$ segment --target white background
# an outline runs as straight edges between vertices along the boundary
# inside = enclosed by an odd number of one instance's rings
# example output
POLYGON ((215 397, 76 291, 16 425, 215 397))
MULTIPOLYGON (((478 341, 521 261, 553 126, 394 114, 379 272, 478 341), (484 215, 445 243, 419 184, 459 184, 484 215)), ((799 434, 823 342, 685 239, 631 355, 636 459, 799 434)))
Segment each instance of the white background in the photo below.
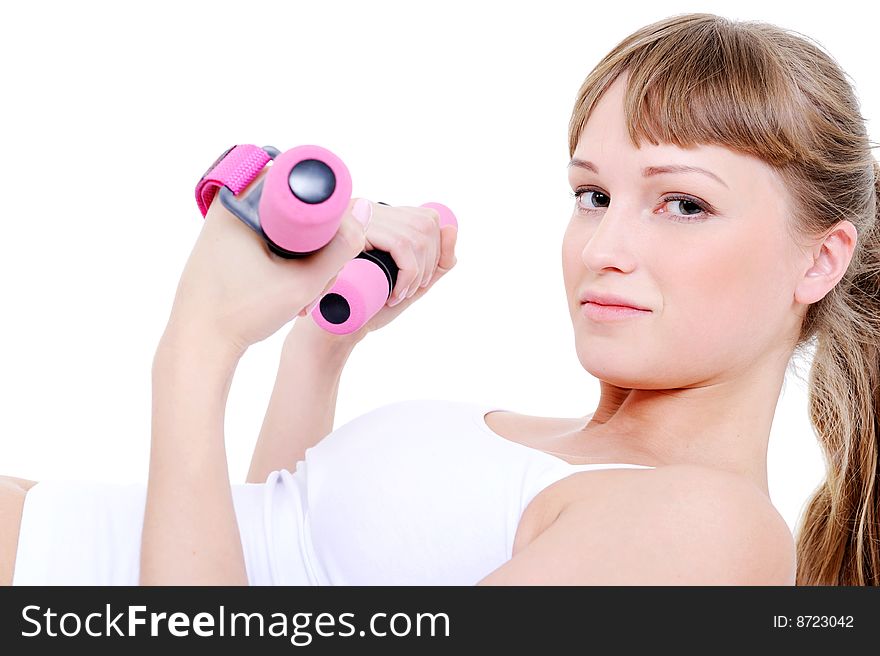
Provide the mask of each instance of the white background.
MULTIPOLYGON (((437 200, 451 206, 459 218, 458 264, 427 296, 358 347, 343 374, 335 426, 383 404, 413 397, 487 402, 525 414, 578 418, 594 410, 600 387, 577 360, 561 274, 560 245, 572 206, 566 175, 568 122, 579 84, 604 54, 634 29, 672 14, 703 10, 736 19, 760 19, 806 34, 827 48, 854 80, 866 118, 877 117, 880 88, 875 82, 876 21, 865 20, 855 3, 822 4, 750 2, 434 2, 213 2, 207 3, 29 2, 4 10, 0 48, 2 72, 2 254, 0 260, 3 318, 0 322, 0 473, 35 479, 76 478, 116 482, 146 481, 149 454, 152 356, 164 327, 180 273, 203 222, 192 192, 199 176, 220 152, 234 143, 272 144, 282 150, 308 143, 323 145, 341 156, 353 174, 353 194, 404 206, 437 200)), ((807 496, 823 476, 823 463, 807 415, 805 383, 789 373, 773 425, 768 462, 771 498, 793 529, 807 496)), ((232 481, 243 482, 273 384, 281 343, 289 327, 251 348, 241 361, 228 398, 226 437, 232 481)))

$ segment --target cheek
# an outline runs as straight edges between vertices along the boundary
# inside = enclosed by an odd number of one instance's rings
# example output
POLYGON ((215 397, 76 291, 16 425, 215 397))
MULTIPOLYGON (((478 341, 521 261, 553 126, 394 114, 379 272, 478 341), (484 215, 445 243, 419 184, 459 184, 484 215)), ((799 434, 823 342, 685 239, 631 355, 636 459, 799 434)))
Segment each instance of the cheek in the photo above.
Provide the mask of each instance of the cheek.
POLYGON ((776 329, 778 315, 782 273, 778 246, 764 241, 749 240, 725 241, 715 247, 685 251, 673 261, 682 265, 674 271, 670 267, 664 290, 665 315, 661 323, 662 329, 672 331, 666 338, 679 340, 680 346, 698 358, 741 359, 761 348, 776 329))
POLYGON ((585 240, 585 236, 580 237, 576 234, 570 224, 563 237, 561 249, 561 258, 564 283, 567 292, 571 292, 576 291, 572 288, 578 284, 583 276, 584 270, 584 266, 581 258, 581 254, 585 240))

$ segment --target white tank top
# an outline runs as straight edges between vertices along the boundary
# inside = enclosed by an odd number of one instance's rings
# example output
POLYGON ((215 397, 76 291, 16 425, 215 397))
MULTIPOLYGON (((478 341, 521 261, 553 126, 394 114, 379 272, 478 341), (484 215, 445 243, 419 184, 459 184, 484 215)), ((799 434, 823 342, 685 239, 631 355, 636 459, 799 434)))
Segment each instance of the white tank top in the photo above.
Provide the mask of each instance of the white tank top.
POLYGON ((653 468, 645 465, 614 463, 573 465, 557 457, 507 439, 491 430, 483 417, 496 406, 456 401, 409 400, 380 407, 342 425, 306 452, 293 475, 281 470, 277 479, 292 501, 300 504, 302 526, 285 537, 298 542, 295 551, 303 556, 303 572, 291 572, 295 579, 304 574, 308 583, 320 585, 472 585, 511 558, 515 534, 525 507, 543 488, 578 471, 614 468, 653 468))
MULTIPOLYGON (((271 473, 264 483, 234 484, 231 488, 249 581, 253 585, 473 585, 511 558, 516 529, 527 505, 545 487, 578 471, 649 466, 620 463, 572 465, 557 457, 501 437, 489 428, 483 417, 496 406, 455 401, 413 400, 385 405, 347 422, 307 450, 293 473, 283 469, 271 473)), ((13 585, 138 585, 146 486, 68 481, 42 481, 28 490, 23 513, 13 585)))

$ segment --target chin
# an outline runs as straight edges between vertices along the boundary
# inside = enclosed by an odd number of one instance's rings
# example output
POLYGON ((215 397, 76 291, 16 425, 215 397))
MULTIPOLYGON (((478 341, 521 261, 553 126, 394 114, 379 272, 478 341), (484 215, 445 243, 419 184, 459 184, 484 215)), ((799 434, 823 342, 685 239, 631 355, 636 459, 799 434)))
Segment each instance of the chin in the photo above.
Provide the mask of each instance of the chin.
POLYGON ((578 345, 577 354, 582 368, 594 377, 620 387, 633 387, 632 382, 643 379, 644 367, 638 364, 638 358, 622 354, 616 349, 601 345, 578 345))
POLYGON ((620 388, 628 389, 645 388, 644 379, 629 375, 625 375, 620 372, 610 372, 606 370, 598 369, 589 369, 585 367, 585 370, 593 377, 598 380, 620 388))
POLYGON ((632 348, 632 343, 625 340, 620 342, 620 349, 606 343, 588 339, 578 340, 577 349, 578 359, 583 369, 595 378, 615 386, 628 389, 665 389, 670 381, 656 378, 658 371, 662 373, 664 368, 655 366, 648 355, 632 348))

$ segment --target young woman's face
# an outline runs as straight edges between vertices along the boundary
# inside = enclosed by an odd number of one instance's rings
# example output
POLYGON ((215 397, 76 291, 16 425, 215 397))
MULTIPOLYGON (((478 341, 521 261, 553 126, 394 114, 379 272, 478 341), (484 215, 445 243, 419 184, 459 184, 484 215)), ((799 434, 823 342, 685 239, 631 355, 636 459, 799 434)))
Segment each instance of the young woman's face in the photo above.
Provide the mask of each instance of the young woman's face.
POLYGON ((671 144, 632 146, 624 122, 623 99, 624 79, 619 77, 595 107, 580 137, 573 159, 592 163, 596 171, 574 164, 567 170, 572 191, 584 191, 573 203, 573 210, 562 244, 563 274, 579 359, 591 375, 619 386, 649 389, 699 386, 739 372, 769 350, 779 348, 781 339, 796 325, 794 291, 799 272, 794 242, 786 231, 787 195, 777 174, 761 160, 714 145, 683 149, 671 144), (587 315, 580 299, 585 292, 617 295, 651 311, 618 321, 599 321, 587 315), (702 167, 721 179, 697 172, 669 172, 643 176, 643 168, 671 166, 702 167))

